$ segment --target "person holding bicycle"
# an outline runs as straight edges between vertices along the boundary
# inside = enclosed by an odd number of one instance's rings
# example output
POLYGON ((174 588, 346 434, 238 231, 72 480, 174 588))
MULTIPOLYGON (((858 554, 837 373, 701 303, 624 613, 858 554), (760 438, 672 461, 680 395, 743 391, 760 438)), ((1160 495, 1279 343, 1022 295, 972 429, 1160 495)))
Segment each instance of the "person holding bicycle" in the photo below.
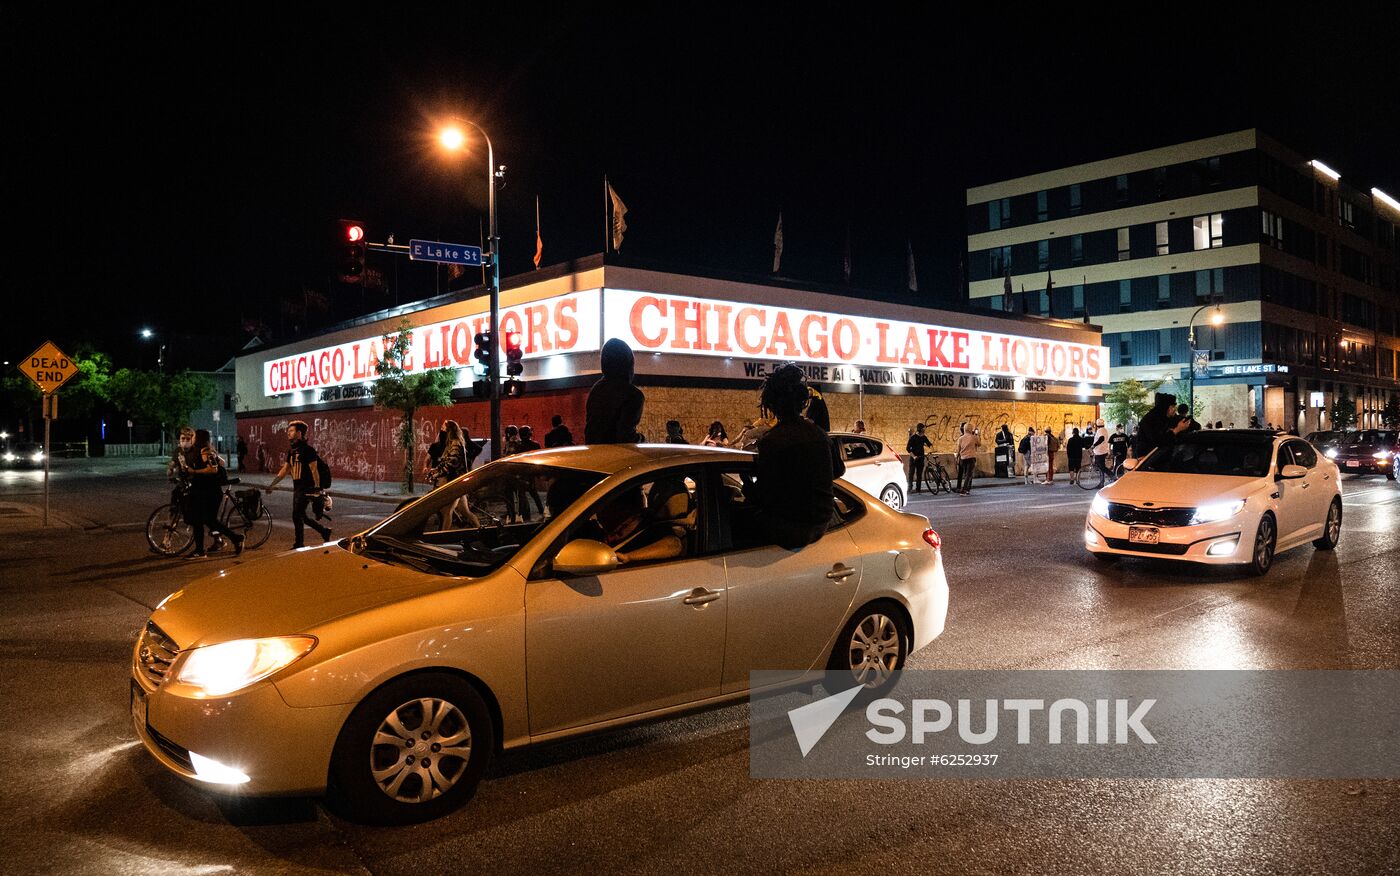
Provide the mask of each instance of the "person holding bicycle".
POLYGON ((195 432, 191 455, 199 461, 188 469, 189 480, 187 517, 193 529, 195 549, 190 558, 203 558, 207 556, 205 549, 205 529, 222 536, 233 544, 235 556, 242 554, 245 538, 233 532, 218 519, 218 510, 223 494, 223 487, 227 482, 227 473, 222 459, 212 447, 208 430, 199 429, 195 432))
POLYGON ((1112 450, 1112 443, 1104 421, 1100 419, 1095 422, 1094 438, 1090 449, 1095 468, 1100 474, 1100 479, 1107 476, 1109 456, 1112 450))
POLYGON ((925 434, 925 427, 924 423, 918 423, 906 444, 906 451, 909 455, 909 492, 914 493, 920 492, 925 476, 926 451, 932 444, 925 434))

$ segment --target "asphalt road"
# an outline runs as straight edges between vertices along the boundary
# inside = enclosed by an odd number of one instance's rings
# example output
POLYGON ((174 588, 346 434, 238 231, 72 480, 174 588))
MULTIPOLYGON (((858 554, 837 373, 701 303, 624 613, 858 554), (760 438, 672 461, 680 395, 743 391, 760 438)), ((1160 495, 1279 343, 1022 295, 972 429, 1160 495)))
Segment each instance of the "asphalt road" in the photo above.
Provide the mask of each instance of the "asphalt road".
MULTIPOLYGON (((497 758, 473 802, 448 818, 404 829, 369 828, 340 821, 312 800, 225 803, 164 773, 136 742, 126 718, 128 663, 135 634, 160 598, 220 563, 166 560, 148 553, 142 533, 146 516, 166 492, 157 468, 105 461, 65 461, 52 476, 53 528, 37 528, 42 499, 37 472, 0 472, 0 705, 4 719, 0 762, 0 872, 213 873, 662 872, 816 871, 837 872, 1391 873, 1400 871, 1400 781, 1175 780, 756 781, 749 778, 747 708, 740 706, 497 758)), ((1343 537, 1335 554, 1295 548, 1262 580, 1148 560, 1101 566, 1083 553, 1079 531, 1091 495, 1067 485, 1002 487, 915 501, 941 533, 952 592, 947 633, 909 661, 915 668, 1399 668, 1400 664, 1400 486, 1379 479, 1347 480, 1343 537)), ((337 531, 343 534, 377 519, 387 506, 337 499, 337 531)), ((279 521, 270 544, 247 558, 291 545, 288 495, 268 500, 279 521)))

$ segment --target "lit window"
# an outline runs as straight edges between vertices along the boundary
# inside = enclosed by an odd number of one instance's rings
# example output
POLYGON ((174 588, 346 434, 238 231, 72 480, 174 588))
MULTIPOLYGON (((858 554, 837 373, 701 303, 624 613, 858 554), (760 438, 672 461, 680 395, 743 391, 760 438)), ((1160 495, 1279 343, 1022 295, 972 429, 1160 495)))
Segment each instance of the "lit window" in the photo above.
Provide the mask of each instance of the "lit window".
POLYGON ((1157 304, 1158 309, 1169 307, 1171 303, 1170 277, 1167 275, 1158 275, 1157 304))
POLYGON ((1131 334, 1119 341, 1119 353, 1120 365, 1129 366, 1133 364, 1132 347, 1130 338, 1131 334))
POLYGON ((1193 249, 1198 250, 1223 247, 1223 214, 1219 213, 1193 217, 1193 249))
POLYGON ((1083 285, 1077 284, 1072 287, 1072 316, 1083 316, 1085 313, 1085 291, 1083 285))
POLYGON ((1172 329, 1162 329, 1158 331, 1158 357, 1159 363, 1168 363, 1172 361, 1172 329))
POLYGON ((1037 221, 1046 221, 1048 218, 1048 192, 1040 190, 1037 194, 1037 221))
POLYGON ((1156 255, 1162 255, 1169 254, 1169 237, 1168 224, 1166 221, 1156 222, 1155 228, 1156 244, 1156 255))
POLYGON ((1044 240, 1037 243, 1037 248, 1038 268, 1043 270, 1049 267, 1049 240, 1044 240))
POLYGON ((1130 259, 1130 232, 1129 228, 1119 228, 1117 231, 1117 257, 1119 261, 1130 259))
POLYGON ((1282 218, 1275 215, 1268 211, 1261 211, 1262 221, 1262 231, 1264 242, 1276 248, 1282 249, 1284 233, 1282 218))
POLYGON ((1132 303, 1131 280, 1119 280, 1120 311, 1125 312, 1132 310, 1132 303))

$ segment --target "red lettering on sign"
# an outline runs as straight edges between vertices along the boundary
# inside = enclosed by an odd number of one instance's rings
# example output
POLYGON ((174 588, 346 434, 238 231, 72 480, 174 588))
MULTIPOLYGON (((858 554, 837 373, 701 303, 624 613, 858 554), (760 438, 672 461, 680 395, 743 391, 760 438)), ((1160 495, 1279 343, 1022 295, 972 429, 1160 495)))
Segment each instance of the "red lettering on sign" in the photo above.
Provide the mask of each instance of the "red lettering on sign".
POLYGON ((460 366, 469 365, 472 348, 472 338, 468 324, 464 321, 459 321, 452 326, 451 343, 451 353, 454 364, 460 366))
POLYGON ((550 352, 553 348, 547 333, 549 323, 548 310, 544 305, 534 305, 526 309, 527 340, 523 353, 536 354, 550 352))
POLYGON ((787 358, 796 358, 801 356, 801 349, 794 343, 791 325, 786 312, 779 309, 776 315, 767 351, 768 355, 777 355, 787 358), (782 352, 778 351, 781 345, 782 352))
POLYGON ((646 309, 654 309, 663 320, 667 313, 667 303, 653 296, 642 296, 634 303, 629 315, 629 328, 635 340, 645 348, 654 349, 660 346, 665 340, 667 336, 667 331, 663 326, 655 337, 647 335, 644 330, 644 318, 646 309))
POLYGON ((1100 348, 1095 347, 1086 349, 1087 373, 1088 378, 1093 381, 1097 381, 1102 373, 1101 368, 1101 357, 1100 348))
POLYGON ((876 361, 885 364, 898 364, 898 358, 893 351, 887 348, 888 336, 890 327, 888 323, 876 322, 877 336, 877 352, 876 361))
POLYGON ((970 335, 966 332, 951 332, 950 334, 953 339, 954 350, 952 361, 952 367, 965 370, 970 368, 967 350, 967 346, 970 340, 970 335))
POLYGON ((331 363, 332 375, 335 382, 339 383, 343 381, 345 369, 345 360, 342 348, 336 348, 333 354, 331 363))
POLYGON ((697 302, 672 301, 671 306, 673 325, 670 348, 675 349, 710 349, 705 343, 704 318, 705 312, 697 302), (689 340, 689 334, 695 334, 695 340, 689 340))
POLYGON ((735 342, 740 350, 751 355, 757 355, 763 352, 764 344, 761 338, 756 343, 749 343, 747 339, 747 320, 757 318, 760 329, 766 325, 766 314, 758 308, 750 307, 744 307, 737 312, 735 323, 735 342))
POLYGON ((1072 378, 1077 378, 1082 379, 1084 376, 1084 369, 1083 364, 1084 352, 1079 346, 1075 346, 1068 349, 1070 376, 1072 378))
POLYGON ((859 351, 859 332, 854 322, 847 318, 841 318, 835 323, 832 333, 832 341, 833 349, 837 357, 844 361, 849 362, 853 360, 859 351))
POLYGON ((939 368, 950 368, 951 364, 943 349, 943 342, 950 336, 947 332, 937 329, 928 329, 928 334, 930 346, 930 355, 927 363, 932 367, 939 368))
POLYGON ((554 343, 556 348, 562 350, 573 349, 579 338, 579 327, 576 315, 577 311, 577 299, 569 298, 556 303, 554 310, 554 321, 558 329, 555 333, 554 343))
POLYGON ((729 314, 733 311, 731 306, 723 304, 716 304, 712 307, 716 315, 719 334, 715 340, 712 348, 717 352, 732 352, 730 337, 730 331, 729 314))
POLYGON ((823 315, 810 314, 805 317, 799 325, 799 341, 805 352, 804 357, 814 359, 825 359, 829 354, 829 345, 826 333, 827 325, 827 317, 823 315), (820 329, 820 334, 813 338, 811 330, 814 326, 820 329))

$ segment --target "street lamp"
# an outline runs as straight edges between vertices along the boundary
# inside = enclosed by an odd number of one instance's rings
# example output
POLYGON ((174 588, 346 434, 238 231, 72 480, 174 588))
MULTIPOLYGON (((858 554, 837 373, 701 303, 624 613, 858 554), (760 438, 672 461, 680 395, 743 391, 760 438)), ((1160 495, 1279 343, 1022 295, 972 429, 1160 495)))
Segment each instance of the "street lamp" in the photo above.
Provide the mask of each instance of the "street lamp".
POLYGON ((477 124, 468 120, 453 117, 454 124, 446 126, 439 132, 438 139, 444 149, 455 152, 465 148, 466 136, 460 125, 470 126, 478 132, 487 145, 489 253, 491 264, 491 280, 489 288, 490 321, 489 328, 492 340, 488 367, 489 375, 490 436, 493 458, 501 458, 501 414, 499 384, 500 323, 499 318, 500 268, 499 250, 500 244, 497 225, 496 190, 497 180, 504 177, 505 166, 495 167, 493 146, 488 134, 477 124))
MULTIPOLYGON (((164 356, 166 349, 166 343, 161 341, 158 346, 158 353, 157 360, 158 372, 163 373, 163 366, 164 356)), ((143 340, 150 340, 156 337, 156 332, 150 328, 146 327, 140 330, 140 335, 143 340)))
POLYGON ((1225 319, 1223 312, 1218 304, 1203 304, 1193 313, 1188 325, 1188 348, 1190 352, 1188 387, 1188 403, 1191 415, 1195 416, 1194 398, 1195 362, 1195 345, 1194 324, 1195 320, 1203 310, 1213 307, 1213 311, 1208 320, 1213 327, 1217 327, 1224 323, 1225 319))

